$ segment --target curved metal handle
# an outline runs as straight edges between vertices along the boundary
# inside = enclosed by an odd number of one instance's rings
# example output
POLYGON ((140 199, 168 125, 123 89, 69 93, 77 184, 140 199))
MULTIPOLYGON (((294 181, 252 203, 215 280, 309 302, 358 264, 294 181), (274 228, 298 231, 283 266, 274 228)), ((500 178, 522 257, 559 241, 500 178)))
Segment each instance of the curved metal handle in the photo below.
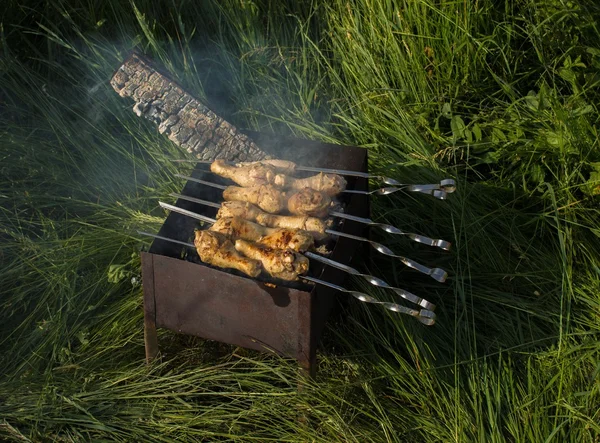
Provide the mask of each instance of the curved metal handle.
POLYGON ((423 185, 411 185, 403 183, 391 178, 382 176, 372 176, 378 179, 387 185, 399 187, 411 186, 415 187, 411 191, 423 192, 421 191, 441 190, 447 193, 453 193, 456 189, 456 184, 455 180, 451 179, 445 179, 441 180, 439 184, 423 185))
POLYGON ((420 272, 430 276, 438 282, 445 282, 448 276, 447 272, 440 268, 429 268, 403 256, 395 254, 391 249, 377 242, 361 237, 345 233, 341 233, 334 231, 326 230, 327 233, 334 235, 338 235, 370 243, 372 247, 382 254, 399 259, 405 265, 420 272))
POLYGON ((448 193, 451 193, 455 192, 456 188, 456 181, 453 179, 444 179, 440 181, 440 189, 448 193))
POLYGON ((438 247, 442 249, 447 251, 451 249, 451 243, 447 241, 440 239, 434 239, 417 234, 405 234, 413 241, 429 245, 430 246, 438 247))
POLYGON ((372 194, 383 195, 388 195, 403 190, 411 192, 418 192, 432 195, 436 198, 443 200, 447 198, 447 194, 456 191, 456 182, 452 179, 444 179, 436 184, 403 184, 387 177, 377 176, 387 184, 392 184, 395 186, 384 187, 370 191, 354 190, 348 190, 342 191, 347 193, 364 194, 368 195, 372 194))
POLYGON ((348 219, 354 221, 372 226, 378 227, 388 233, 398 235, 404 235, 416 242, 422 243, 431 246, 438 247, 445 250, 450 250, 451 246, 450 242, 440 239, 434 239, 418 234, 404 232, 398 228, 388 224, 376 222, 370 219, 333 211, 329 214, 335 217, 337 217, 348 219))
POLYGON ((355 190, 346 190, 342 192, 349 193, 365 195, 370 195, 374 194, 379 195, 387 195, 392 194, 396 192, 405 190, 412 192, 418 192, 426 194, 431 195, 438 199, 443 200, 447 199, 447 193, 441 190, 411 189, 411 186, 407 186, 403 187, 385 187, 377 189, 371 191, 355 190))
POLYGON ((393 287, 383 280, 368 274, 362 273, 354 268, 307 251, 303 254, 309 258, 326 264, 344 271, 350 274, 364 278, 366 280, 373 285, 383 288, 390 289, 403 298, 428 310, 435 310, 436 305, 426 300, 400 288, 393 287))
POLYGON ((434 325, 436 316, 434 312, 428 310, 422 309, 418 311, 395 303, 385 302, 380 301, 373 297, 358 291, 349 290, 338 285, 314 278, 306 276, 301 276, 303 280, 309 281, 326 286, 351 295, 362 302, 376 304, 380 305, 391 311, 406 314, 412 316, 422 323, 429 326, 434 325))

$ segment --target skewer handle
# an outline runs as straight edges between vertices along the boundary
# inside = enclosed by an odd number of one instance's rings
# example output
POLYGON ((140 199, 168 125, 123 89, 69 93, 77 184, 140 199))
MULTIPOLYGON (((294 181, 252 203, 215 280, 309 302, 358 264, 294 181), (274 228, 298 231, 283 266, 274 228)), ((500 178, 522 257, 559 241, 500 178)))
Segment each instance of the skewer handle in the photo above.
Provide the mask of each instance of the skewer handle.
POLYGON ((447 200, 447 192, 443 190, 431 187, 439 186, 437 185, 408 185, 400 187, 385 187, 377 189, 371 191, 355 190, 345 190, 341 192, 365 195, 369 195, 373 194, 380 195, 389 195, 399 191, 417 192, 433 196, 438 199, 443 200, 447 200))
POLYGON ((391 311, 406 314, 414 317, 423 324, 430 326, 435 323, 435 313, 423 309, 419 311, 394 303, 380 301, 373 297, 358 291, 349 290, 340 286, 318 279, 312 277, 302 276, 302 279, 326 286, 351 295, 362 302, 376 304, 380 305, 391 311))
POLYGON ((360 241, 367 242, 377 251, 385 255, 399 259, 404 264, 409 267, 427 275, 439 282, 445 282, 448 276, 447 272, 440 268, 429 268, 403 256, 397 255, 389 248, 381 244, 363 237, 356 236, 351 234, 335 231, 327 229, 325 232, 329 234, 345 237, 360 241))
POLYGON ((335 217, 343 218, 372 226, 378 227, 388 233, 399 235, 404 235, 416 242, 422 243, 431 246, 438 247, 445 250, 450 250, 451 246, 451 243, 447 241, 439 239, 433 239, 419 234, 409 233, 403 231, 391 225, 382 223, 375 222, 370 219, 356 216, 339 212, 333 211, 329 214, 335 217))
POLYGON ((368 274, 361 273, 356 269, 330 259, 307 251, 303 254, 309 258, 324 263, 328 265, 342 270, 350 274, 361 277, 368 281, 370 283, 375 286, 392 290, 401 297, 413 303, 431 311, 435 310, 436 305, 403 289, 393 287, 383 280, 368 274))

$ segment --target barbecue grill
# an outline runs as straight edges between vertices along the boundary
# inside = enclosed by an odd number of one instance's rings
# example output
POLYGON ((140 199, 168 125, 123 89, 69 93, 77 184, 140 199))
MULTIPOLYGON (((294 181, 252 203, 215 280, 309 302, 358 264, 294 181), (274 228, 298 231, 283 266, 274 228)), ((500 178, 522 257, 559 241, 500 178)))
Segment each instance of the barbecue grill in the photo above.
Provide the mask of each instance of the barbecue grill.
MULTIPOLYGON (((112 76, 111 85, 120 96, 134 99, 134 113, 156 123, 159 131, 197 159, 173 161, 197 163, 191 175, 176 174, 187 181, 175 204, 159 203, 170 212, 158 234, 138 232, 155 238, 148 252, 142 252, 146 358, 151 361, 158 354, 157 327, 253 349, 271 351, 297 359, 303 369, 314 375, 316 368, 316 347, 338 292, 344 292, 363 302, 376 304, 391 311, 411 315, 425 325, 435 323, 434 304, 403 289, 393 287, 383 280, 350 267, 349 263, 360 249, 364 256, 371 250, 367 246, 443 283, 448 275, 443 269, 424 266, 367 237, 368 225, 436 248, 449 249, 449 242, 403 231, 395 227, 369 220, 369 195, 391 195, 399 191, 423 193, 442 200, 455 189, 454 179, 445 179, 436 184, 423 185, 400 183, 392 178, 368 174, 366 149, 240 131, 213 112, 140 54, 132 53, 112 76), (257 217, 258 211, 278 212, 283 206, 283 195, 274 188, 232 188, 222 192, 230 183, 206 170, 207 163, 220 158, 215 170, 239 183, 253 183, 255 176, 243 178, 228 161, 266 160, 270 158, 292 161, 296 164, 278 179, 299 191, 287 201, 289 212, 321 217, 328 212, 335 224, 326 229, 323 219, 313 219, 308 229, 317 231, 270 230, 242 219, 257 217), (419 308, 382 300, 340 286, 347 274, 359 276, 375 286, 388 289, 419 308), (248 189, 254 189, 255 212, 217 221, 215 215, 223 198, 249 199, 248 189), (201 232, 201 250, 191 243, 199 221, 215 225, 214 230, 225 229, 231 237, 257 241, 257 245, 237 240, 235 248, 222 233, 201 232), (261 242, 271 246, 259 254, 264 260, 253 265, 239 254, 239 248, 249 247, 245 255, 259 253, 261 242), (237 267, 248 274, 210 265, 205 262, 226 266, 237 259, 237 267), (372 190, 367 189, 369 178, 388 186, 372 190), (329 242, 309 251, 313 241, 312 235, 329 242), (295 272, 285 271, 291 263, 301 263, 295 272), (337 194, 335 207, 329 206, 329 195, 337 194), (307 180, 299 180, 315 172, 325 173, 307 180), (287 280, 277 280, 263 275, 276 275, 287 280), (290 248, 300 249, 304 256, 291 252, 290 248), (325 194, 313 190, 324 185, 325 194), (241 231, 231 231, 234 221, 241 231), (268 272, 253 279, 261 269, 268 272)), ((270 226, 291 222, 290 217, 276 221, 266 212, 261 219, 270 226)), ((263 172, 272 167, 260 164, 263 172)))
MULTIPOLYGON (((142 252, 142 262, 146 358, 150 360, 157 356, 158 350, 156 327, 252 349, 274 351, 283 356, 295 358, 303 369, 314 375, 316 368, 316 349, 325 324, 334 304, 338 292, 328 287, 297 282, 278 282, 264 278, 251 279, 236 271, 216 268, 201 262, 193 249, 177 243, 156 238, 147 252, 142 252)), ((358 148, 297 139, 287 139, 259 133, 248 133, 261 149, 275 157, 288 159, 303 165, 367 172, 367 150, 358 148)), ((172 211, 157 235, 189 244, 199 221, 172 211)), ((340 237, 327 246, 332 251, 329 258, 343 264, 349 264, 357 251, 366 249, 363 244, 350 238, 340 237)), ((342 209, 349 214, 364 217, 369 217, 369 195, 350 193, 341 197, 342 209)), ((311 260, 309 276, 340 286, 347 275, 343 271, 311 260)), ((215 202, 222 201, 220 190, 188 180, 180 194, 215 202)), ((174 206, 211 217, 215 217, 216 209, 178 198, 174 206)), ((367 225, 350 220, 343 220, 335 227, 342 232, 357 236, 365 236, 367 225)), ((207 172, 204 164, 198 164, 192 173, 192 177, 217 183, 230 184, 223 179, 207 172)), ((368 180, 358 177, 348 177, 348 189, 368 190, 368 180)))

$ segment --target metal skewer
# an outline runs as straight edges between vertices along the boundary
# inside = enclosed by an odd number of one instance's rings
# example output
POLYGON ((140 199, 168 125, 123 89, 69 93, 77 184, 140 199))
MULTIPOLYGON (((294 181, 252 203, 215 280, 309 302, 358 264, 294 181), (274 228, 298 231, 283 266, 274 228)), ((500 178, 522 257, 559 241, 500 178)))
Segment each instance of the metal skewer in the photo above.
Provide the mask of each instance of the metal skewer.
POLYGON ((224 185, 217 184, 212 182, 206 181, 192 177, 183 175, 181 174, 173 174, 177 177, 189 180, 190 181, 210 186, 219 189, 225 190, 228 186, 224 185))
MULTIPOLYGON (((418 311, 395 303, 385 302, 380 301, 373 297, 358 291, 349 290, 331 283, 311 277, 305 276, 301 276, 300 278, 308 281, 330 287, 339 291, 348 293, 362 302, 378 304, 391 311, 410 315, 414 317, 423 324, 430 326, 434 324, 436 316, 434 312, 426 309, 422 309, 418 311)), ((195 244, 184 242, 153 234, 142 231, 137 231, 138 234, 155 238, 183 245, 195 249, 195 244)))
POLYGON ((162 240, 167 241, 185 246, 192 248, 196 248, 194 244, 189 242, 185 242, 169 238, 155 234, 150 233, 143 231, 139 231, 138 229, 137 233, 141 235, 147 236, 162 240))
POLYGON ((439 282, 445 282, 448 276, 447 272, 440 268, 429 268, 411 259, 396 254, 389 248, 375 241, 365 238, 346 233, 341 233, 334 234, 335 231, 326 230, 326 232, 334 235, 338 235, 360 241, 367 242, 377 251, 385 255, 399 259, 403 264, 424 274, 428 275, 439 282))
MULTIPOLYGON (((418 192, 431 195, 439 199, 444 200, 447 198, 448 191, 444 189, 446 187, 455 189, 455 182, 451 179, 446 179, 437 184, 411 185, 402 185, 402 187, 385 187, 371 191, 355 190, 344 190, 343 193, 363 194, 368 195, 372 194, 383 195, 388 195, 401 190, 412 192, 418 192), (443 185, 444 182, 452 182, 452 184, 443 185)), ((180 174, 175 174, 176 177, 183 178, 195 182, 215 187, 223 190, 228 187, 224 185, 221 185, 184 175, 180 174)))
POLYGON ((406 314, 415 317, 420 322, 429 326, 435 324, 435 313, 423 309, 418 311, 395 303, 385 302, 380 301, 373 297, 358 291, 349 290, 329 282, 306 276, 300 277, 305 280, 324 285, 342 292, 348 293, 362 302, 378 304, 391 311, 406 314))
POLYGON ((378 278, 371 275, 362 273, 354 268, 307 251, 303 254, 309 258, 326 264, 344 271, 350 274, 361 277, 368 281, 372 285, 392 290, 401 297, 428 310, 435 310, 436 305, 426 300, 400 288, 393 287, 381 279, 378 278))
MULTIPOLYGON (((451 249, 451 243, 441 239, 433 239, 419 234, 409 233, 403 231, 393 226, 387 224, 375 222, 370 219, 334 211, 330 211, 329 214, 335 217, 347 219, 372 226, 376 226, 389 233, 399 235, 403 235, 416 242, 440 248, 447 251, 451 249)), ((221 204, 175 193, 171 193, 170 196, 220 209, 221 204)))
POLYGON ((434 239, 418 234, 405 232, 391 225, 377 222, 370 219, 333 211, 329 214, 335 217, 343 218, 372 226, 378 227, 388 233, 398 235, 403 235, 416 242, 440 248, 447 251, 451 249, 451 243, 441 239, 434 239))
MULTIPOLYGON (((355 236, 354 235, 333 230, 327 229, 326 228, 325 233, 332 235, 350 238, 356 240, 362 241, 370 243, 372 247, 381 253, 398 259, 407 266, 431 277, 437 281, 442 283, 446 281, 448 275, 447 272, 440 268, 429 268, 415 261, 399 255, 394 254, 394 252, 385 246, 363 237, 355 236)), ((217 220, 203 215, 199 214, 159 201, 159 205, 163 208, 209 223, 216 223, 217 220)))
MULTIPOLYGON (((416 185, 405 185, 401 187, 384 187, 369 191, 357 190, 344 190, 343 192, 356 194, 369 195, 375 194, 376 195, 388 195, 400 191, 418 192, 432 195, 436 198, 443 200, 447 199, 447 191, 442 189, 442 181, 438 184, 416 185)), ((444 181, 455 181, 451 179, 443 180, 444 181)))
POLYGON ((193 197, 175 193, 170 193, 169 196, 181 199, 192 202, 198 203, 207 206, 213 207, 219 209, 221 208, 221 204, 219 203, 209 201, 193 197))
POLYGON ((159 205, 163 208, 192 218, 212 224, 216 223, 217 221, 216 219, 199 214, 163 202, 159 201, 159 205))
MULTIPOLYGON (((350 176, 372 179, 376 179, 388 185, 400 187, 415 186, 433 187, 415 190, 417 192, 425 192, 433 190, 440 190, 450 194, 456 190, 456 182, 452 179, 447 179, 443 180, 437 185, 412 185, 401 183, 394 179, 388 177, 357 171, 333 169, 301 166, 295 166, 296 170, 312 172, 319 172, 350 176)), ((173 162, 182 163, 195 163, 210 164, 214 161, 206 160, 185 160, 173 160, 173 162)))
MULTIPOLYGON (((380 227, 387 232, 394 234, 406 235, 414 241, 434 246, 439 247, 445 250, 449 250, 451 246, 451 243, 440 239, 433 239, 418 234, 406 233, 392 226, 374 222, 372 220, 360 217, 353 216, 338 212, 331 212, 330 214, 337 217, 344 218, 363 223, 380 227)), ((179 174, 175 174, 176 177, 183 178, 198 183, 210 186, 219 189, 225 190, 227 186, 179 174)), ((191 198, 186 196, 178 196, 181 198, 191 198)), ((364 193, 368 191, 360 191, 364 193)))

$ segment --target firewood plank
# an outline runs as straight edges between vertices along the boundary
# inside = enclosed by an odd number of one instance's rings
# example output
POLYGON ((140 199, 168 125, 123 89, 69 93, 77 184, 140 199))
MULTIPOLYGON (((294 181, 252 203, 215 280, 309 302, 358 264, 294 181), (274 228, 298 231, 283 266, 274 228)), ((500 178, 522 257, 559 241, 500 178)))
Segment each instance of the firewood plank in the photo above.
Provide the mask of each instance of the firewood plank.
POLYGON ((150 62, 138 54, 132 53, 117 70, 111 80, 111 85, 120 96, 132 98, 135 102, 133 109, 136 115, 144 117, 157 124, 159 132, 166 135, 170 140, 185 149, 200 160, 212 160, 220 158, 232 161, 255 161, 270 157, 262 150, 246 135, 240 132, 231 124, 216 114, 176 83, 155 69, 150 62))

